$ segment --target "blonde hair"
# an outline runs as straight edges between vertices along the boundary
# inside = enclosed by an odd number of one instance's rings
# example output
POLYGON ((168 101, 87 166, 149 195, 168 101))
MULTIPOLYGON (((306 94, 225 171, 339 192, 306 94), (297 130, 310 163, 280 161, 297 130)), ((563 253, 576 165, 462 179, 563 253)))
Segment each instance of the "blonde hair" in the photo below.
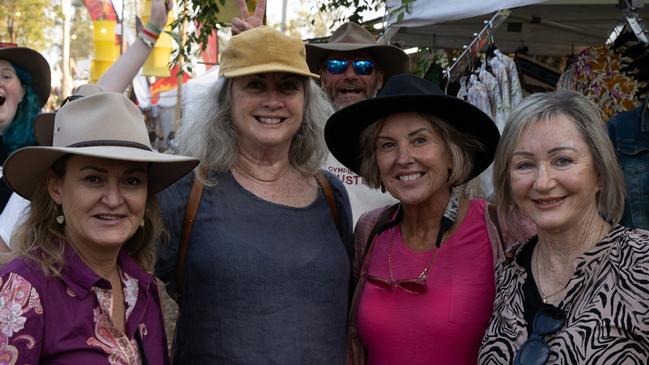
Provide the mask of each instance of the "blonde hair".
MULTIPOLYGON (((444 140, 451 157, 450 173, 448 179, 449 187, 460 185, 468 180, 473 169, 473 157, 478 151, 483 150, 482 144, 476 139, 460 132, 445 121, 433 115, 421 113, 416 113, 428 121, 433 128, 441 137, 444 140)), ((385 116, 365 128, 360 137, 361 155, 360 175, 367 186, 376 189, 380 188, 382 183, 380 173, 376 159, 376 141, 385 121, 385 116)))
MULTIPOLYGON (((63 225, 56 222, 56 216, 61 214, 59 206, 50 197, 47 186, 48 177, 45 173, 33 195, 29 212, 25 220, 14 232, 12 239, 16 256, 27 258, 39 265, 42 270, 46 275, 59 276, 65 264, 63 255, 66 239, 63 225)), ((163 231, 163 224, 156 199, 154 194, 148 193, 144 218, 144 227, 138 228, 134 235, 124 243, 124 247, 129 255, 147 272, 153 272, 156 256, 155 243, 163 231)), ((71 155, 65 155, 54 163, 50 169, 58 177, 64 177, 67 159, 71 155)))
POLYGON ((510 219, 520 212, 514 202, 510 179, 510 166, 514 151, 522 135, 534 124, 563 116, 572 121, 584 140, 593 156, 594 168, 599 178, 600 184, 600 190, 597 195, 597 203, 598 211, 601 217, 611 223, 617 223, 623 217, 625 188, 623 173, 620 168, 615 151, 598 108, 584 96, 576 92, 567 90, 561 90, 553 93, 539 93, 528 96, 515 109, 510 116, 502 135, 496 153, 493 171, 493 178, 497 205, 501 214, 510 219))

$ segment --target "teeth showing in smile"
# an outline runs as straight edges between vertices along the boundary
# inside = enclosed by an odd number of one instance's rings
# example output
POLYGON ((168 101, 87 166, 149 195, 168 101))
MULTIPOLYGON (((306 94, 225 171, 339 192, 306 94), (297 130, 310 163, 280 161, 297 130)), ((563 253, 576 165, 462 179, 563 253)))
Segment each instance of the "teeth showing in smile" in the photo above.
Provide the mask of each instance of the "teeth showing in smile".
POLYGON ((257 121, 264 124, 278 124, 282 122, 283 120, 283 118, 275 117, 256 117, 257 121))
POLYGON ((96 217, 101 220, 115 220, 120 219, 120 216, 110 215, 100 215, 96 217))
POLYGON ((404 182, 413 181, 417 179, 423 175, 422 173, 414 173, 416 174, 404 175, 399 176, 399 179, 404 182))
POLYGON ((563 199, 553 199, 549 200, 536 200, 536 203, 540 205, 548 205, 557 203, 561 201, 563 199))

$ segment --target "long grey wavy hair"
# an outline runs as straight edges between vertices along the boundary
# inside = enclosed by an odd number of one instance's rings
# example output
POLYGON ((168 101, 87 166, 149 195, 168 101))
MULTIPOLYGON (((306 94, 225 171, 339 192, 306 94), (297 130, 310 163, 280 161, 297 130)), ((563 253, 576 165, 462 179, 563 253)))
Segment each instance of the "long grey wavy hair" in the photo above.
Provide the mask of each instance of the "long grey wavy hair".
MULTIPOLYGON (((236 131, 231 117, 232 103, 232 79, 223 77, 219 78, 202 101, 203 108, 182 125, 178 139, 180 153, 199 158, 201 162, 199 171, 222 173, 230 170, 237 161, 239 154, 236 131)), ((305 101, 304 119, 297 133, 293 138, 289 152, 289 161, 293 167, 306 176, 313 175, 322 165, 327 154, 327 150, 323 135, 323 128, 326 121, 333 112, 333 108, 321 88, 317 86, 311 78, 304 77, 305 101)), ((213 185, 216 181, 199 174, 206 184, 213 185)))

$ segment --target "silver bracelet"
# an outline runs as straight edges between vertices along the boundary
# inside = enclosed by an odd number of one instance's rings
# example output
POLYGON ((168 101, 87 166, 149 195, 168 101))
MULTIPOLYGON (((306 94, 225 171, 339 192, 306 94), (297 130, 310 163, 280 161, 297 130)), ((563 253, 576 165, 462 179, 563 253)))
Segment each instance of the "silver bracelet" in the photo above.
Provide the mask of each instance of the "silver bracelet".
POLYGON ((150 48, 153 48, 155 44, 155 42, 153 42, 147 38, 144 34, 140 32, 138 35, 138 38, 143 41, 145 45, 146 45, 150 48))

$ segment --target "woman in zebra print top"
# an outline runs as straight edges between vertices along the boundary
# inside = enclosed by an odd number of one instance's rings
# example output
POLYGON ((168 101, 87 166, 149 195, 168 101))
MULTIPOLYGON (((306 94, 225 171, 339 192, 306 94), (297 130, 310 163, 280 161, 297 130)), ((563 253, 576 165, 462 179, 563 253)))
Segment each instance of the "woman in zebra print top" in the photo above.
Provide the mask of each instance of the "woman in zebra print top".
POLYGON ((493 314, 482 342, 479 357, 479 364, 649 364, 649 232, 628 229, 617 224, 623 212, 624 182, 614 151, 597 108, 582 95, 567 90, 554 93, 533 95, 524 100, 511 115, 496 154, 494 169, 494 179, 500 213, 506 215, 521 211, 536 225, 537 235, 513 248, 496 269, 496 295, 493 314))

